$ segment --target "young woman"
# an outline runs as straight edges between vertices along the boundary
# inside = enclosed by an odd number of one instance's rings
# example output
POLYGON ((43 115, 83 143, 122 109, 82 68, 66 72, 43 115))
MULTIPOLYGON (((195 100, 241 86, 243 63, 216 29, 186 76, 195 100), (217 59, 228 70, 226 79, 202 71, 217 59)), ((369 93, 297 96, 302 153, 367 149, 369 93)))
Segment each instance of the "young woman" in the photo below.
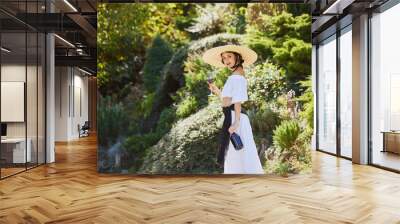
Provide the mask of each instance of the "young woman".
POLYGON ((260 161, 254 140, 252 130, 248 116, 241 111, 241 104, 248 100, 247 89, 247 81, 245 77, 243 67, 253 64, 257 58, 257 54, 252 50, 244 46, 232 45, 225 45, 207 50, 202 57, 204 61, 216 67, 228 67, 232 72, 225 83, 222 91, 212 83, 209 83, 209 88, 213 94, 218 95, 221 99, 224 116, 224 121, 221 133, 220 147, 217 160, 220 165, 224 167, 224 174, 264 174, 260 161), (243 143, 244 147, 240 150, 236 150, 230 140, 230 135, 234 132, 239 135, 243 143))

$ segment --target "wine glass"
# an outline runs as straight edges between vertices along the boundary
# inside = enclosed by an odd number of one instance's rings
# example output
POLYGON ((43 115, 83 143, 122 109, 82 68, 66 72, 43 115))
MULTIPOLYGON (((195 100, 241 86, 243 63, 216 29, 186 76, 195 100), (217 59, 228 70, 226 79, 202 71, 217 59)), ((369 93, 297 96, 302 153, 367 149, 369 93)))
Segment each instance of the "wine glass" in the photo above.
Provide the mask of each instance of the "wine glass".
MULTIPOLYGON (((210 85, 211 84, 214 82, 214 77, 212 73, 210 72, 207 77, 207 81, 210 85)), ((210 89, 210 94, 207 96, 213 96, 213 94, 211 90, 210 89)))

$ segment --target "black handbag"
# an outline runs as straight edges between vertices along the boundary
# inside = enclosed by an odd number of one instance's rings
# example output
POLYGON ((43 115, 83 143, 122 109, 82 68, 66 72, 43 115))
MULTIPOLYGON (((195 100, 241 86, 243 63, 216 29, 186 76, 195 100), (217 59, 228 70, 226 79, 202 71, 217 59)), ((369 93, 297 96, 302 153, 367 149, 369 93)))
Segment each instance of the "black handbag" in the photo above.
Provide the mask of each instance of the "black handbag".
POLYGON ((230 137, 230 139, 233 145, 236 150, 240 150, 244 147, 241 139, 239 135, 235 133, 232 133, 230 137))

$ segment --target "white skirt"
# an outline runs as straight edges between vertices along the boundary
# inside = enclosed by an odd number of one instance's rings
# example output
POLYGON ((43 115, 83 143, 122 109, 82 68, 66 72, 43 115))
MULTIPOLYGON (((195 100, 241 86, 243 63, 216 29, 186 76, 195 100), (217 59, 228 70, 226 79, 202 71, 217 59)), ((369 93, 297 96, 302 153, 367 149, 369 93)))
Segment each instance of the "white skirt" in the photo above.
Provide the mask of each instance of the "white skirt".
MULTIPOLYGON (((229 147, 227 152, 226 152, 224 164, 224 174, 264 174, 258 154, 255 142, 253 136, 252 130, 248 116, 242 113, 240 115, 240 124, 238 128, 235 132, 239 135, 243 143, 244 147, 240 150, 235 150, 235 149, 231 141, 229 141, 229 147)), ((235 112, 231 110, 232 118, 232 124, 235 119, 235 112)))

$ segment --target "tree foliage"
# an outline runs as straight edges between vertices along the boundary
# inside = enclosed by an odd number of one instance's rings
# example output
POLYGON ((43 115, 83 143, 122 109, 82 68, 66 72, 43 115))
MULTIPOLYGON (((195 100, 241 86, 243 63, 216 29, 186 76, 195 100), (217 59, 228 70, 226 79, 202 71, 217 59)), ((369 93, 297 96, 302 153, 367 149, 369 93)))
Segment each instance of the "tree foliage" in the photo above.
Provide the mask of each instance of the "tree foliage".
POLYGON ((245 42, 256 51, 262 60, 270 60, 286 70, 286 76, 288 89, 293 88, 297 90, 299 89, 297 82, 304 79, 311 74, 311 44, 310 29, 311 19, 310 15, 304 14, 296 16, 286 12, 281 13, 273 16, 264 13, 259 19, 261 22, 256 23, 254 22, 249 24, 247 28, 247 34, 245 42))
POLYGON ((144 65, 143 72, 143 76, 145 89, 149 92, 154 92, 157 88, 159 81, 160 83, 161 72, 166 63, 172 58, 173 50, 169 44, 169 43, 162 39, 161 35, 157 35, 153 40, 151 45, 148 49, 146 53, 146 61, 144 65))
POLYGON ((178 29, 177 26, 182 26, 182 19, 186 15, 190 15, 194 13, 190 4, 185 3, 181 4, 172 3, 164 4, 99 4, 98 9, 98 32, 97 36, 98 56, 98 82, 100 93, 104 95, 115 95, 116 100, 120 101, 130 93, 130 85, 137 85, 143 82, 143 78, 140 74, 144 64, 146 51, 155 36, 160 35, 164 38, 166 42, 171 43, 172 47, 178 47, 183 45, 187 42, 189 37, 186 31, 178 29))

